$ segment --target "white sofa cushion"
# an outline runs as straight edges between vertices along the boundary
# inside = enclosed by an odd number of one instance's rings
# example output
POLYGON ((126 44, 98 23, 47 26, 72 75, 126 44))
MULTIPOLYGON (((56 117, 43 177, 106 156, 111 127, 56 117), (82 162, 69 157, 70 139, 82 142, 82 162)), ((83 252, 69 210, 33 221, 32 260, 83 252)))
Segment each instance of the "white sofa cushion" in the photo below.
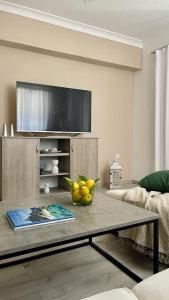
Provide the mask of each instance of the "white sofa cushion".
POLYGON ((144 280, 135 286, 134 287, 132 290, 139 300, 169 300, 169 269, 167 269, 154 275, 144 280))
POLYGON ((115 289, 101 293, 95 295, 84 299, 82 300, 138 300, 138 298, 134 295, 132 291, 127 288, 117 288, 119 289, 115 289))

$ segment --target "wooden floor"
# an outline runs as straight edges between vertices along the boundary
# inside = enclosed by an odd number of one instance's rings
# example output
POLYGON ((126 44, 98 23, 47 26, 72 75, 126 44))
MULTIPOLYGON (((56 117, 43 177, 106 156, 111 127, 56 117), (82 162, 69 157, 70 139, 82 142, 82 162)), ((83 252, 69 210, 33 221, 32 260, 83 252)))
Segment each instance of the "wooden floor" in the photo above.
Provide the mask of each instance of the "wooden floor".
MULTIPOLYGON (((0 300, 67 300, 78 300, 97 293, 114 288, 126 286, 130 288, 136 283, 110 263, 93 249, 89 247, 84 248, 78 249, 69 252, 56 255, 34 261, 5 269, 0 271, 0 300)), ((114 236, 106 236, 106 237, 97 239, 97 242, 115 256, 123 261, 140 275, 145 278, 151 274, 152 260, 137 253, 129 247, 118 242, 114 236)), ((161 265, 160 268, 162 269, 165 267, 161 265)))

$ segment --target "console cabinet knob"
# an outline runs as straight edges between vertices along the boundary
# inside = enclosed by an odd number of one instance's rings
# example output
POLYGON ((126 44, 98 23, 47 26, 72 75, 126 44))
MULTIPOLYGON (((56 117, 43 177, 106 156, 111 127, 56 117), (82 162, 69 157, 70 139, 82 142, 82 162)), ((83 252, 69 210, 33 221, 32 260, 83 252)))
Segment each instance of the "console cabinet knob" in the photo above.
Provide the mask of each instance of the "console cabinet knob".
POLYGON ((36 146, 36 152, 39 153, 39 146, 36 146))

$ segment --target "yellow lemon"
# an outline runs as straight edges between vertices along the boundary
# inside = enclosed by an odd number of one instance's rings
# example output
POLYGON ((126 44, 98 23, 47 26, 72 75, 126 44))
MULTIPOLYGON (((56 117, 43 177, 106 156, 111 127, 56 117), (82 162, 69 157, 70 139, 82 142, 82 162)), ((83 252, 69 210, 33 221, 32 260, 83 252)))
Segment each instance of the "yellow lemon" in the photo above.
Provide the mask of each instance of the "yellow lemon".
POLYGON ((95 181, 92 179, 88 179, 86 183, 86 185, 90 190, 93 186, 95 181))
POLYGON ((88 187, 84 186, 82 186, 80 190, 81 195, 84 195, 89 194, 89 190, 88 187))
POLYGON ((90 203, 92 200, 92 195, 90 194, 86 194, 82 199, 84 203, 90 203))
POLYGON ((86 182, 82 180, 78 182, 80 188, 81 187, 86 185, 86 182))
POLYGON ((77 182, 74 182, 72 186, 72 190, 76 190, 79 189, 79 186, 77 182))
POLYGON ((81 195, 79 189, 77 189, 73 191, 72 194, 72 199, 77 201, 81 199, 81 195))

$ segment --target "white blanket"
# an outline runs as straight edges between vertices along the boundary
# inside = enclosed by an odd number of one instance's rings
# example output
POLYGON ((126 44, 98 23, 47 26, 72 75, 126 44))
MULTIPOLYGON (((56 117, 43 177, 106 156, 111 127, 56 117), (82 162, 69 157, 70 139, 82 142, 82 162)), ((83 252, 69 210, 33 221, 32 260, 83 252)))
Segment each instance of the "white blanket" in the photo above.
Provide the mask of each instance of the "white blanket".
MULTIPOLYGON (((147 192, 144 188, 136 187, 131 189, 125 190, 112 190, 107 192, 107 194, 114 198, 130 203, 134 205, 139 206, 148 210, 159 213, 161 217, 160 222, 159 242, 160 260, 165 263, 169 263, 169 193, 162 194, 158 192, 153 192, 155 191, 147 192)), ((147 253, 143 249, 143 247, 152 249, 152 225, 145 225, 132 229, 126 230, 120 233, 120 236, 126 239, 132 240, 133 241, 142 247, 142 248, 136 247, 141 252, 147 253)), ((149 254, 153 254, 148 252, 147 252, 149 254)))

